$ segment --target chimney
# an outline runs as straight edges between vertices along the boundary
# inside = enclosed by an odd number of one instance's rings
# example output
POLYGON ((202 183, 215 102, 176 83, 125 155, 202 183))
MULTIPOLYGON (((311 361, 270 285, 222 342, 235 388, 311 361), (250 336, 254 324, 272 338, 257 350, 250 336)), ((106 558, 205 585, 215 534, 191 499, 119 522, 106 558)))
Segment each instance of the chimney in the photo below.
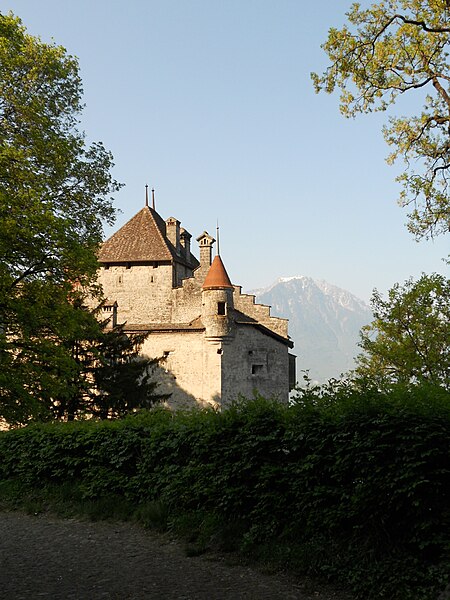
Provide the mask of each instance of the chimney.
POLYGON ((173 217, 169 217, 166 221, 166 235, 168 239, 172 244, 175 248, 178 255, 180 252, 180 222, 173 217))
POLYGON ((203 234, 198 237, 197 240, 199 244, 200 254, 200 268, 206 271, 205 276, 211 265, 212 261, 212 246, 216 240, 212 237, 204 230, 203 234))
POLYGON ((187 262, 190 262, 191 258, 190 245, 190 241, 192 236, 183 228, 181 228, 180 233, 180 238, 181 246, 184 250, 184 255, 187 262))
POLYGON ((117 325, 117 309, 118 305, 116 301, 113 302, 106 299, 104 305, 103 303, 102 312, 103 312, 102 316, 105 322, 105 329, 114 329, 117 325))

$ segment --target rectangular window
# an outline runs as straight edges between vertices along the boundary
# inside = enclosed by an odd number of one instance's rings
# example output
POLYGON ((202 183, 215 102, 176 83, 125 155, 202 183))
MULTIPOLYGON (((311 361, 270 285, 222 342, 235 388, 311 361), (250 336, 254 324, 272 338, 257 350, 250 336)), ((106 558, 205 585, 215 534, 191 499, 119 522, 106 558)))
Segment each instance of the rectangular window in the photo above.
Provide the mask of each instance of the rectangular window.
POLYGON ((293 388, 294 389, 297 384, 296 379, 296 356, 292 354, 289 353, 288 357, 289 361, 289 388, 290 392, 293 388))
POLYGON ((251 368, 251 372, 253 376, 254 375, 262 374, 264 369, 264 365, 260 364, 253 364, 251 368))
POLYGON ((222 315, 222 316, 226 315, 226 303, 224 302, 218 302, 218 315, 222 315))

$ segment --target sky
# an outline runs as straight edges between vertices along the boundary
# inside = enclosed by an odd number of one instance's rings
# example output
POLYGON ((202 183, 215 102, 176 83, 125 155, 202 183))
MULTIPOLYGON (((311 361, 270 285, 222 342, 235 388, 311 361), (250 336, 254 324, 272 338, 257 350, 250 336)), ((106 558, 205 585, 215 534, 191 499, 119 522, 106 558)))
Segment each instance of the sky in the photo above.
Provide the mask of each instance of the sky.
MULTIPOLYGON (((242 286, 244 291, 269 286, 279 277, 304 275, 330 282, 368 302, 374 287, 384 294, 392 285, 425 272, 449 273, 442 259, 450 253, 449 237, 417 243, 406 228, 406 211, 396 204, 400 189, 395 180, 400 168, 386 165, 387 147, 380 132, 387 115, 377 113, 347 120, 339 112, 338 95, 315 94, 309 73, 324 71, 328 60, 321 47, 329 28, 342 26, 350 1, 323 0, 315 3, 302 0, 94 0, 0 0, 0 12, 11 11, 21 18, 29 33, 65 47, 70 55, 78 56, 86 106, 80 123, 89 143, 101 140, 114 157, 114 177, 125 185, 114 197, 118 213, 115 226, 104 228, 107 238, 145 205, 145 183, 155 189, 156 209, 164 219, 174 215, 193 236, 193 251, 198 255, 196 238, 205 230, 215 237, 217 222, 220 228, 220 253, 233 283, 242 286)), ((419 110, 419 100, 410 96, 410 109, 419 110)))

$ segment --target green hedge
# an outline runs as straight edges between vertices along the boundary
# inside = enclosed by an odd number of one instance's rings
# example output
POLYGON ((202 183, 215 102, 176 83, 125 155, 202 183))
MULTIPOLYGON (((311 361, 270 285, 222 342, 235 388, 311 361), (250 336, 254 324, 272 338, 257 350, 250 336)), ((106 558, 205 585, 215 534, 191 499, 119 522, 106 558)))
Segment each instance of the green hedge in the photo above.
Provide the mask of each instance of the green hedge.
POLYGON ((18 481, 29 489, 70 482, 86 500, 118 495, 138 507, 152 500, 166 507, 171 519, 213 523, 212 529, 231 530, 242 551, 272 557, 291 569, 347 584, 358 598, 434 599, 450 580, 450 396, 442 390, 419 388, 413 391, 396 391, 389 394, 355 394, 288 407, 260 399, 240 403, 221 413, 202 411, 175 414, 159 409, 119 421, 35 425, 0 434, 0 482, 18 481))

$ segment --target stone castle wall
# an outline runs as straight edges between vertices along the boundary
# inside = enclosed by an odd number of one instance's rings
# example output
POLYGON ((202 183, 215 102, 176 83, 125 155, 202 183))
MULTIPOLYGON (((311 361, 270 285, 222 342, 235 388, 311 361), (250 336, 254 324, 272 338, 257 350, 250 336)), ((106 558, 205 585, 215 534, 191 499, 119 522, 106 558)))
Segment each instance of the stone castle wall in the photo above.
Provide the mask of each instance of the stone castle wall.
POLYGON ((255 391, 268 398, 276 398, 284 402, 288 401, 289 389, 289 363, 287 347, 269 336, 264 334, 253 326, 238 326, 235 330, 234 337, 223 344, 222 365, 222 404, 225 406, 234 400, 241 394, 247 398, 252 398, 255 391))
POLYGON ((142 355, 161 358, 158 368, 155 373, 155 378, 160 384, 156 391, 161 394, 172 394, 166 404, 175 409, 197 406, 220 406, 221 394, 221 343, 207 342, 202 331, 187 331, 175 332, 152 332, 145 341, 141 351, 142 355))
MULTIPOLYGON (((193 272, 182 263, 115 264, 99 268, 99 282, 103 287, 104 294, 112 303, 117 302, 117 324, 149 326, 150 333, 141 350, 142 354, 161 359, 154 375, 159 384, 157 394, 171 394, 167 404, 174 408, 210 405, 225 406, 237 399, 240 394, 251 398, 255 390, 267 397, 276 397, 287 402, 289 391, 289 362, 287 345, 259 330, 255 326, 235 323, 233 308, 250 317, 273 332, 285 338, 288 336, 288 320, 270 316, 270 306, 255 304, 255 296, 242 294, 239 286, 227 290, 202 290, 202 286, 211 264, 211 247, 214 240, 205 232, 200 238, 200 266, 193 272), (163 325, 164 329, 157 330, 156 325, 163 325), (225 307, 225 314, 218 314, 225 307)), ((177 223, 173 220, 173 245, 180 245, 177 223)), ((189 241, 183 238, 184 245, 189 241)))
POLYGON ((194 276, 183 280, 181 286, 172 290, 172 323, 188 323, 201 316, 202 304, 202 286, 204 279, 203 273, 198 269, 194 272, 194 276))
POLYGON ((281 336, 287 338, 288 336, 288 319, 270 316, 270 306, 255 303, 255 295, 242 294, 240 286, 234 286, 234 305, 236 309, 256 320, 269 329, 281 336))
POLYGON ((105 296, 109 299, 117 301, 117 323, 127 322, 131 324, 166 323, 171 322, 172 302, 172 265, 160 264, 156 267, 145 265, 132 265, 129 269, 124 265, 116 266, 112 265, 106 269, 102 267, 99 271, 99 282, 102 286, 105 296))

